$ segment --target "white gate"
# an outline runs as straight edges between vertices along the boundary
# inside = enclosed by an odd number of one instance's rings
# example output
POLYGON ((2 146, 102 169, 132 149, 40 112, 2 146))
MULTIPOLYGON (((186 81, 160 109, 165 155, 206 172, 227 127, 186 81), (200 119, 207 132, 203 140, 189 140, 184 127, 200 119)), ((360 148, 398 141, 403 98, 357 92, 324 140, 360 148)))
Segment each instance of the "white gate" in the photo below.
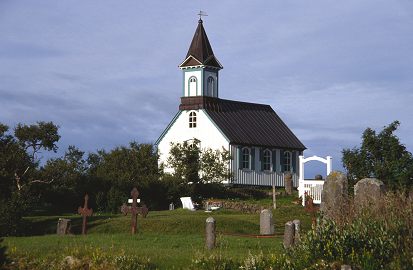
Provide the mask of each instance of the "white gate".
POLYGON ((317 204, 321 204, 321 195, 323 188, 324 180, 304 180, 304 163, 311 161, 318 161, 326 164, 327 170, 327 177, 331 173, 332 167, 332 157, 327 155, 326 159, 317 156, 313 156, 308 158, 304 158, 304 156, 299 156, 299 188, 298 186, 299 197, 302 197, 302 205, 305 206, 305 194, 312 197, 313 203, 317 204))

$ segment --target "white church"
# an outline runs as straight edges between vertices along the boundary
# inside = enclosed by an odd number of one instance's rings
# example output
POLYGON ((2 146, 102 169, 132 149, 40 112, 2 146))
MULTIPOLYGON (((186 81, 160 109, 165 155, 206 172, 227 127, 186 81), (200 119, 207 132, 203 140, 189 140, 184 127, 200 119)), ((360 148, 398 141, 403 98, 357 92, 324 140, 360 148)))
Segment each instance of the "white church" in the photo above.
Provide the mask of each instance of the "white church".
POLYGON ((214 55, 203 25, 203 21, 200 19, 186 57, 179 67, 183 73, 181 104, 177 113, 155 143, 160 155, 159 163, 166 163, 172 142, 180 142, 189 141, 195 138, 200 141, 200 148, 224 149, 229 150, 232 158, 228 165, 232 173, 231 179, 227 179, 224 183, 237 185, 284 186, 284 173, 288 172, 292 173, 294 186, 298 186, 298 158, 306 148, 269 105, 219 99, 219 72, 223 67, 214 55))

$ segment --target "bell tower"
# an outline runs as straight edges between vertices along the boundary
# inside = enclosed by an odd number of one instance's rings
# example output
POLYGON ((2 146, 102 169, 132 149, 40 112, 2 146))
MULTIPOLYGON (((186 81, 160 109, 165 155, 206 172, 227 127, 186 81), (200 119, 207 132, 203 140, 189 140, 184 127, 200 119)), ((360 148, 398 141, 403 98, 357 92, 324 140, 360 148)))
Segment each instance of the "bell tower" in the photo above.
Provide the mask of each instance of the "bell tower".
POLYGON ((222 66, 214 55, 206 33, 204 28, 202 19, 200 18, 198 22, 198 25, 185 59, 178 67, 183 71, 183 98, 190 97, 207 97, 218 98, 218 92, 219 79, 218 74, 219 70, 223 68, 222 66))

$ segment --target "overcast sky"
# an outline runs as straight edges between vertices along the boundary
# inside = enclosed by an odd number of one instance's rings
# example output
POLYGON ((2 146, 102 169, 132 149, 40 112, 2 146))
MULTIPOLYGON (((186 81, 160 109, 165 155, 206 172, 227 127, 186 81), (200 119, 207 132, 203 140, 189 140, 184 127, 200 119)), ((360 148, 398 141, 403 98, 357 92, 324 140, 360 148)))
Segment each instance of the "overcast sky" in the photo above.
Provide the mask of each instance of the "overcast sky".
POLYGON ((60 155, 70 145, 75 145, 87 152, 102 148, 109 149, 135 140, 139 142, 154 142, 178 110, 182 88, 182 75, 177 66, 183 61, 197 25, 199 9, 205 10, 209 16, 204 18, 204 25, 215 54, 225 68, 220 71, 220 98, 270 104, 308 149, 304 155, 333 156, 335 169, 341 169, 341 149, 360 145, 362 132, 367 126, 378 130, 395 120, 402 122, 397 134, 409 151, 413 151, 413 8, 411 0, 289 1, 252 1, 248 0, 214 1, 140 1, 133 0, 115 1, 59 1, 53 0, 31 1, 0 0, 0 121, 13 127, 19 122, 30 124, 39 121, 52 121, 61 127, 60 155))

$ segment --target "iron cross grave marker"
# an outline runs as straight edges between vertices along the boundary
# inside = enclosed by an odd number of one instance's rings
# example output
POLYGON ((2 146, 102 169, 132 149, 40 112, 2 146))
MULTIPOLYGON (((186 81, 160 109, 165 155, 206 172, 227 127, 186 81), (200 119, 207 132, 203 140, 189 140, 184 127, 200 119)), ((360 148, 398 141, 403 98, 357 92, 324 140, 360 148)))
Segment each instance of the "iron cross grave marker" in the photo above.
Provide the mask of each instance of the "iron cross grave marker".
POLYGON ((137 230, 137 215, 139 214, 143 216, 144 217, 146 217, 148 213, 148 209, 145 205, 141 207, 137 207, 137 202, 139 194, 139 193, 136 187, 131 191, 132 202, 132 206, 130 206, 130 207, 125 204, 123 204, 121 208, 121 212, 126 216, 129 212, 131 215, 131 234, 135 234, 137 230))
POLYGON ((83 218, 82 229, 82 233, 84 236, 87 232, 87 217, 92 215, 94 209, 88 208, 88 203, 89 197, 87 193, 84 198, 84 204, 83 208, 81 207, 78 208, 78 212, 83 218))

